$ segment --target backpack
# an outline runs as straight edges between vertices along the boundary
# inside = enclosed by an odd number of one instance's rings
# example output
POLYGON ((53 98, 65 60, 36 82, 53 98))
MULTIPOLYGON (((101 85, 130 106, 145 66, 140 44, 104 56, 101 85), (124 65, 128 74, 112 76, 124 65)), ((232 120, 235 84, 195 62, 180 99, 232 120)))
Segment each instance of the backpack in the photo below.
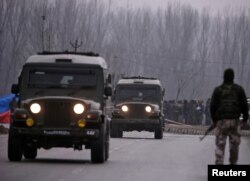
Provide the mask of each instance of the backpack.
POLYGON ((220 91, 219 106, 217 112, 218 117, 224 119, 226 119, 239 118, 240 114, 240 102, 238 92, 235 85, 233 84, 231 85, 223 85, 220 87, 220 91))

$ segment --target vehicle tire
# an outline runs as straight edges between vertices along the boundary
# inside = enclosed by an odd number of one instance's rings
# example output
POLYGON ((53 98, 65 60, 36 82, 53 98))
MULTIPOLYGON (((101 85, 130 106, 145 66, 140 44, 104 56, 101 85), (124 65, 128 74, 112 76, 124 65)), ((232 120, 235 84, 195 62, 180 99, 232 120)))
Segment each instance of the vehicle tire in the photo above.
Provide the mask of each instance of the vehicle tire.
POLYGON ((104 126, 102 125, 100 129, 100 132, 98 140, 93 141, 91 144, 91 159, 92 163, 103 163, 105 160, 105 155, 106 147, 105 149, 106 145, 105 142, 106 136, 104 132, 105 132, 104 130, 104 126))
POLYGON ((107 129, 106 133, 106 137, 105 144, 106 142, 105 151, 105 160, 108 160, 109 156, 109 151, 110 137, 110 124, 107 124, 107 126, 106 131, 107 129))
POLYGON ((110 136, 112 138, 116 138, 117 137, 116 130, 114 125, 111 125, 110 136))
POLYGON ((160 120, 160 124, 156 127, 154 135, 155 139, 162 139, 163 137, 163 130, 162 123, 160 120))
POLYGON ((26 159, 35 159, 37 155, 37 148, 34 146, 26 146, 25 145, 23 154, 26 159))
POLYGON ((120 129, 118 129, 117 132, 118 138, 122 138, 123 136, 123 131, 120 129))
POLYGON ((22 139, 17 137, 17 136, 14 135, 12 130, 11 127, 9 131, 8 144, 8 159, 11 161, 21 161, 23 153, 22 143, 22 139))
POLYGON ((122 131, 120 131, 118 127, 114 125, 111 125, 110 137, 111 136, 113 138, 118 138, 122 137, 122 131))
POLYGON ((105 160, 108 160, 109 156, 109 138, 108 140, 106 139, 105 153, 105 160))
POLYGON ((111 131, 111 137, 114 138, 122 138, 123 136, 123 131, 121 130, 112 128, 111 131))

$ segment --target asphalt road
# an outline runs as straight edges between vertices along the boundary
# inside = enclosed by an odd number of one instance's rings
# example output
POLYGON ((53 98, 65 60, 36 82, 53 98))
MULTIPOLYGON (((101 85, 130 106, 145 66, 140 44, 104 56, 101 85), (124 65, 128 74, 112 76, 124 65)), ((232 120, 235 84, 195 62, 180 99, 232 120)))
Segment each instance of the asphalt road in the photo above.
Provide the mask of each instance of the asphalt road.
MULTIPOLYGON (((110 158, 105 164, 92 164, 90 161, 90 150, 76 151, 72 149, 66 149, 60 148, 48 150, 39 150, 37 159, 32 161, 28 160, 23 160, 20 162, 9 162, 7 158, 7 135, 0 135, 0 180, 3 181, 76 181, 118 181, 156 181, 160 180, 179 181, 207 181, 207 164, 214 164, 214 136, 209 136, 202 142, 200 142, 197 135, 190 135, 164 134, 164 140, 153 140, 153 133, 145 132, 134 132, 130 133, 125 133, 125 138, 117 139, 111 139, 110 158)), ((242 137, 242 141, 240 149, 239 164, 250 164, 250 138, 242 137)), ((228 163, 228 148, 227 146, 226 163, 228 163)))

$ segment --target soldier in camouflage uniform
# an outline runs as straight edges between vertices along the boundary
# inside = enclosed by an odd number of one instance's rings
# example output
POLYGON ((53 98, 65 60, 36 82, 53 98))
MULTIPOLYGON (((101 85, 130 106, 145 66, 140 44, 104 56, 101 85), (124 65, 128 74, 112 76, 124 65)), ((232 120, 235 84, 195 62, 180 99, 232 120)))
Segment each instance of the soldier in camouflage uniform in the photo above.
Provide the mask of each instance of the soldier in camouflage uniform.
POLYGON ((216 159, 215 164, 220 164, 220 165, 224 164, 224 155, 227 137, 229 137, 229 144, 230 156, 229 160, 230 164, 237 164, 238 156, 240 141, 240 135, 239 131, 241 122, 240 124, 239 118, 242 113, 243 117, 242 124, 246 123, 248 119, 248 109, 247 100, 244 89, 240 86, 234 83, 234 72, 231 68, 224 71, 224 80, 223 84, 215 88, 214 93, 213 91, 210 107, 211 116, 214 124, 216 124, 216 148, 215 153, 216 159))

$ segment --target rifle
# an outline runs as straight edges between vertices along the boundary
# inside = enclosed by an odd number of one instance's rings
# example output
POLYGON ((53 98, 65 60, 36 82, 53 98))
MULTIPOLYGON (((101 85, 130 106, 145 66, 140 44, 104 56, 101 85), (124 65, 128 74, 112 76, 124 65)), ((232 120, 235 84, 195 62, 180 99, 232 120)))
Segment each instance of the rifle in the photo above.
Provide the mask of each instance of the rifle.
POLYGON ((212 130, 216 127, 216 123, 215 125, 214 123, 210 125, 210 127, 206 130, 205 134, 201 137, 200 136, 200 141, 202 141, 212 130))

